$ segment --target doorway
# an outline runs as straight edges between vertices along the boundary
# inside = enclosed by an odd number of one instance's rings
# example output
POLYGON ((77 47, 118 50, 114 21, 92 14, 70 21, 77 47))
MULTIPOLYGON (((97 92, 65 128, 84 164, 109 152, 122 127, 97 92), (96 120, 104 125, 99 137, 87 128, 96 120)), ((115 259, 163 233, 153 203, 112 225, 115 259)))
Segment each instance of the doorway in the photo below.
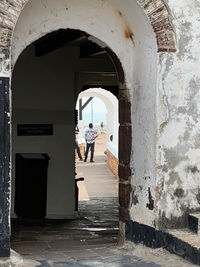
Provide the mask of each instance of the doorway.
MULTIPOLYGON (((106 52, 94 53, 94 47, 102 51, 102 48, 92 42, 81 31, 67 30, 59 30, 41 38, 26 48, 17 61, 13 74, 12 90, 13 94, 12 119, 13 130, 12 134, 13 146, 12 191, 12 202, 13 232, 12 243, 15 248, 22 240, 17 240, 16 236, 25 234, 23 230, 31 232, 31 227, 37 227, 43 229, 48 226, 52 229, 60 226, 62 227, 71 220, 77 221, 78 215, 76 209, 74 144, 75 122, 75 97, 84 86, 88 86, 89 82, 94 81, 100 76, 104 78, 111 73, 116 73, 115 67, 106 52), (19 162, 13 160, 19 156, 25 158, 30 155, 35 156, 39 154, 48 156, 48 164, 46 190, 46 212, 43 216, 38 218, 33 212, 31 207, 27 208, 30 212, 28 218, 22 213, 17 212, 19 207, 20 200, 16 209, 16 196, 20 195, 18 190, 23 189, 25 193, 29 196, 30 184, 23 188, 24 184, 23 182, 29 180, 29 175, 19 181, 16 177, 19 162), (95 70, 95 66, 98 66, 98 76, 95 70), (51 131, 46 131, 49 126, 51 131), (76 70, 82 66, 79 72, 76 70)), ((32 204, 39 203, 35 200, 39 199, 39 190, 36 185, 33 192, 32 204)), ((107 214, 112 213, 112 201, 107 204, 107 214)), ((114 205, 117 215, 118 199, 116 196, 114 205)), ((93 209, 98 210, 98 204, 93 200, 93 209)), ((119 90, 115 83, 108 88, 119 90)), ((33 236, 26 236, 29 241, 32 240, 33 236)), ((118 230, 113 225, 115 233, 115 237, 118 230)), ((29 173, 33 173, 32 168, 28 168, 29 173)), ((102 79, 102 85, 107 82, 102 79)), ((22 254, 27 252, 19 250, 22 254)), ((37 170, 34 164, 33 170, 37 170)), ((89 208, 85 206, 85 211, 89 208)), ((118 90, 114 93, 118 94, 118 90)), ((45 251, 48 250, 45 246, 45 251)))

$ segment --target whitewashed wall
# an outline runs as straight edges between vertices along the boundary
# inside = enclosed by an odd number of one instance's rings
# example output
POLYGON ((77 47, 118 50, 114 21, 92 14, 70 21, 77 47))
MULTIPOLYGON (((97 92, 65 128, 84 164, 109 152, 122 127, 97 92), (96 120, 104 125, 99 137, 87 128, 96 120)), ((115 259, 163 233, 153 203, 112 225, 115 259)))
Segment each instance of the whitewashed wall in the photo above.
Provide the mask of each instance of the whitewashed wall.
POLYGON ((160 54, 160 65, 159 70, 160 76, 158 90, 158 103, 157 110, 159 127, 158 132, 157 156, 156 165, 158 171, 157 182, 157 211, 159 220, 158 224, 160 228, 165 227, 175 227, 178 225, 186 224, 187 214, 191 211, 200 210, 200 118, 200 52, 199 48, 200 38, 200 23, 199 19, 200 13, 200 2, 196 0, 177 1, 169 0, 167 2, 173 17, 173 22, 178 44, 178 51, 174 54, 160 54))

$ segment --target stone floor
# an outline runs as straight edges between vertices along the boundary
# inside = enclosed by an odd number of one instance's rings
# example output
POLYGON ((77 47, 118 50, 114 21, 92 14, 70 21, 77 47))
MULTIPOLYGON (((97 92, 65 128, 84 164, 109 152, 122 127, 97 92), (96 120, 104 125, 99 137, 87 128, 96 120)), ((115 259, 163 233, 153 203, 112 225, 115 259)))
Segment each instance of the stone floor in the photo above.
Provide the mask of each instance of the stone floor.
POLYGON ((118 212, 117 181, 108 168, 105 161, 105 156, 103 153, 105 145, 101 139, 97 139, 95 159, 95 163, 90 163, 78 162, 77 167, 78 177, 85 176, 85 182, 79 182, 79 194, 80 198, 79 207, 79 218, 72 220, 12 220, 12 231, 11 248, 21 255, 22 260, 17 263, 12 265, 0 264, 0 266, 39 267, 63 267, 71 266, 82 267, 80 266, 115 267, 143 266, 150 267, 162 266, 171 267, 188 267, 194 265, 162 249, 153 250, 145 247, 128 242, 121 246, 118 243, 118 212))
POLYGON ((40 260, 48 259, 53 261, 58 260, 62 260, 62 261, 87 258, 101 256, 102 251, 105 256, 104 245, 107 249, 117 244, 118 236, 117 207, 117 199, 109 198, 105 199, 91 199, 89 204, 85 203, 81 203, 80 206, 79 219, 71 220, 47 220, 41 221, 17 220, 13 221, 12 244, 12 248, 26 258, 38 260, 38 255, 40 260), (110 214, 111 205, 116 211, 110 214))
POLYGON ((186 261, 161 249, 152 250, 141 245, 135 245, 128 242, 122 246, 118 245, 118 233, 117 210, 118 203, 117 198, 93 198, 86 202, 84 201, 80 203, 80 218, 75 220, 67 220, 57 221, 53 220, 37 221, 15 221, 13 227, 12 244, 12 248, 23 256, 24 262, 19 265, 21 267, 37 266, 44 267, 85 266, 107 266, 105 267, 136 266, 152 267, 161 266, 179 267, 195 266, 186 261), (113 212, 109 212, 112 208, 113 212))
POLYGON ((86 266, 108 267, 133 266, 155 267, 157 266, 184 267, 195 266, 186 261, 161 249, 152 250, 141 245, 136 245, 128 242, 122 246, 118 245, 117 198, 93 198, 87 202, 84 201, 80 203, 80 218, 75 220, 67 220, 57 221, 53 220, 37 221, 18 221, 14 223, 12 239, 12 248, 23 256, 23 262, 18 266, 23 267, 33 267, 37 266, 44 267, 86 266), (110 211, 112 207, 113 212, 110 211))

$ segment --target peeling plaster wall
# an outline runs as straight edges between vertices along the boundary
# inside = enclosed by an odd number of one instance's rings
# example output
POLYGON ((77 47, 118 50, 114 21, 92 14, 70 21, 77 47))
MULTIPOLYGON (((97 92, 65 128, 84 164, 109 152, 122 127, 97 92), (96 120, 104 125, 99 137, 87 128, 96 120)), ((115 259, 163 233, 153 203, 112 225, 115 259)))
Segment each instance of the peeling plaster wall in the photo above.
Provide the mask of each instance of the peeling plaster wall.
POLYGON ((200 54, 199 50, 200 38, 200 2, 196 0, 176 1, 168 0, 167 3, 174 18, 173 21, 178 43, 178 52, 174 54, 160 54, 160 68, 157 112, 158 116, 158 133, 157 156, 157 212, 158 220, 156 225, 160 228, 171 228, 185 226, 187 223, 187 214, 191 211, 200 210, 200 119, 200 54))
MULTIPOLYGON (((67 1, 63 0, 56 1, 50 0, 34 0, 27 3, 22 12, 19 18, 13 35, 12 50, 12 65, 14 65, 19 55, 26 46, 45 34, 60 28, 69 28, 82 30, 95 37, 93 39, 104 47, 105 46, 112 50, 121 62, 125 75, 125 82, 123 79, 123 74, 119 72, 120 90, 120 99, 125 101, 132 102, 133 143, 131 163, 132 175, 127 181, 120 179, 120 188, 128 188, 129 195, 126 201, 129 201, 132 206, 131 213, 131 219, 146 224, 152 225, 154 220, 152 202, 154 197, 155 179, 155 122, 156 90, 157 82, 156 78, 157 72, 157 47, 155 35, 151 26, 144 12, 135 1, 130 0, 126 0, 126 4, 118 0, 103 1, 91 0, 77 1, 71 0, 67 1), (130 183, 132 183, 135 192, 137 193, 138 203, 132 202, 132 196, 130 199, 130 183), (140 186, 145 186, 142 190, 140 186)), ((121 189, 120 198, 124 200, 123 193, 123 189, 121 189)), ((127 138, 124 134, 122 137, 126 145, 127 138)))
MULTIPOLYGON (((133 143, 132 168, 132 176, 133 174, 132 182, 133 188, 131 214, 131 218, 135 221, 152 226, 154 225, 155 216, 154 211, 155 191, 156 181, 155 162, 156 154, 155 150, 156 142, 156 136, 155 132, 156 126, 156 89, 157 69, 158 57, 155 49, 152 49, 152 45, 148 39, 140 43, 136 49, 137 58, 135 68, 135 78, 132 99, 132 107, 133 143), (141 60, 141 52, 142 54, 144 60, 141 60)), ((150 34, 150 32, 146 33, 141 29, 141 34, 143 35, 150 34)))

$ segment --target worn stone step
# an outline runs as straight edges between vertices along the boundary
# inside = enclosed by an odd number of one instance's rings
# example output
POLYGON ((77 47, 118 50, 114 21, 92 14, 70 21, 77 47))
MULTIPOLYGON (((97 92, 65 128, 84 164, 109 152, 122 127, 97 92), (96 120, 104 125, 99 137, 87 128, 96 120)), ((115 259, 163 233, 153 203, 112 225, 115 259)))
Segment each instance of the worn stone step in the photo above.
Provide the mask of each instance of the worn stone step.
POLYGON ((177 230, 169 230, 166 232, 170 235, 165 239, 171 239, 169 243, 169 240, 166 240, 167 245, 166 249, 171 252, 176 254, 184 258, 189 260, 194 263, 200 265, 200 245, 199 236, 195 233, 192 231, 188 229, 181 229, 177 230))
MULTIPOLYGON (((188 227, 192 232, 197 233, 198 233, 198 229, 200 229, 200 213, 192 213, 188 215, 188 227)), ((200 234, 200 231, 199 232, 200 234)))
POLYGON ((167 250, 172 253, 176 254, 192 262, 192 263, 200 265, 200 235, 193 232, 187 228, 185 229, 177 229, 159 230, 147 225, 137 223, 137 222, 130 221, 126 223, 126 240, 131 241, 135 243, 142 243, 147 246, 153 248, 163 248, 167 250))

